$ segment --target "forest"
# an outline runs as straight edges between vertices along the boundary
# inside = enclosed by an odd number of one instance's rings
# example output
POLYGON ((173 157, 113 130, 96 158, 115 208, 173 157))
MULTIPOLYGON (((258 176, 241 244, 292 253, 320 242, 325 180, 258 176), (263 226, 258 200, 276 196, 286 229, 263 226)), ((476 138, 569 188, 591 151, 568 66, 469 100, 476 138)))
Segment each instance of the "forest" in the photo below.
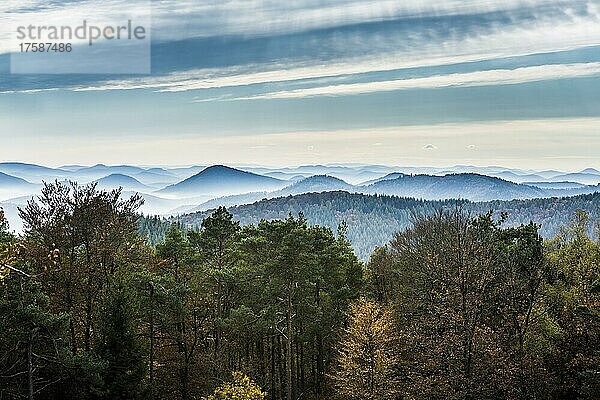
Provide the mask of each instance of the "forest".
POLYGON ((595 399, 600 391, 600 244, 597 233, 600 223, 586 211, 577 210, 552 238, 544 239, 535 223, 505 224, 512 216, 491 211, 475 212, 462 202, 449 203, 425 213, 407 215, 411 222, 363 261, 356 255, 348 238, 348 225, 343 221, 335 227, 309 224, 303 213, 242 224, 223 206, 204 216, 196 230, 171 223, 152 239, 139 232, 141 196, 123 197, 120 190, 105 191, 92 184, 84 186, 58 182, 45 184, 40 195, 18 211, 26 229, 15 237, 0 210, 0 399, 120 399, 235 400, 564 399, 595 399))
MULTIPOLYGON (((255 224, 262 219, 285 219, 289 214, 296 215, 303 214, 309 223, 329 227, 335 231, 342 222, 347 224, 347 237, 360 260, 366 262, 376 247, 381 246, 392 240, 396 232, 403 231, 410 227, 415 216, 428 215, 441 208, 452 209, 458 206, 473 214, 484 214, 493 210, 495 219, 505 214, 505 226, 515 226, 532 221, 539 225, 539 233, 544 238, 549 239, 557 235, 562 227, 568 223, 578 209, 586 211, 593 220, 600 219, 600 193, 565 197, 503 201, 499 200, 490 202, 473 202, 465 200, 448 200, 434 201, 383 195, 368 195, 343 191, 311 193, 262 200, 255 203, 231 207, 228 209, 242 225, 255 224)), ((155 244, 163 240, 170 224, 155 217, 144 217, 139 220, 140 230, 155 244)), ((185 228, 199 228, 202 222, 213 210, 203 212, 191 213, 171 218, 168 222, 178 222, 185 228)), ((596 233, 590 226, 589 235, 595 238, 596 233)))

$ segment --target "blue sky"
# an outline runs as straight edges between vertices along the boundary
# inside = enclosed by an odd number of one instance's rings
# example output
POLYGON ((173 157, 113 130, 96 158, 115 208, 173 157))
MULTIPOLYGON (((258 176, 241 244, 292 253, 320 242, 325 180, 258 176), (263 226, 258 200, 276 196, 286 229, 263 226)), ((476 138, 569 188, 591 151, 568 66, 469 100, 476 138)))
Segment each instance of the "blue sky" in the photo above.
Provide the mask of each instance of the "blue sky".
MULTIPOLYGON (((512 0, 365 1, 317 0, 278 1, 244 0, 152 0, 152 75, 11 75, 6 35, 0 37, 0 159, 57 165, 71 163, 205 164, 210 163, 252 163, 272 165, 336 162, 382 163, 396 165, 500 164, 513 167, 579 169, 600 165, 600 1, 512 0)), ((0 6, 0 24, 15 15, 42 19, 48 15, 82 16, 119 9, 122 0, 92 1, 5 0, 0 6)))

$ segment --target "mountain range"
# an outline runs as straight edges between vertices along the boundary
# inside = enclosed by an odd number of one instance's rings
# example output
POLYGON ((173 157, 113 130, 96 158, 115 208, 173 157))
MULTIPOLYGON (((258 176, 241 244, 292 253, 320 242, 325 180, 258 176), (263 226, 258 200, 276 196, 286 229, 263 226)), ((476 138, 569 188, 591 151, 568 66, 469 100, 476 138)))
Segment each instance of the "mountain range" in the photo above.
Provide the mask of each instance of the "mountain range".
POLYGON ((253 203, 261 200, 305 194, 339 191, 369 195, 374 194, 416 198, 426 200, 464 199, 476 202, 574 196, 599 191, 600 171, 593 168, 572 172, 551 170, 535 171, 495 166, 481 167, 460 165, 451 167, 398 167, 381 165, 341 164, 308 165, 293 167, 269 167, 250 165, 233 167, 222 165, 205 166, 199 165, 178 167, 95 164, 91 166, 65 165, 57 168, 31 164, 13 162, 0 164, 0 201, 5 209, 23 206, 24 200, 40 192, 41 182, 58 181, 75 181, 81 184, 95 183, 102 189, 122 188, 125 193, 139 193, 147 200, 142 210, 146 214, 177 215, 214 208, 220 205, 233 206, 253 203))

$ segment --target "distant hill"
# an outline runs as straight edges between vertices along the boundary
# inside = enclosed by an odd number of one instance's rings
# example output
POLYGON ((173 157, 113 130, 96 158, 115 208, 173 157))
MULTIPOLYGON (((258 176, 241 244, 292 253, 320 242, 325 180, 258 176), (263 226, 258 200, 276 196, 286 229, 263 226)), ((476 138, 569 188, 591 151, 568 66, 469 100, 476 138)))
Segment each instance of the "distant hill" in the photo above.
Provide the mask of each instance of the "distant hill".
MULTIPOLYGON (((572 197, 487 202, 479 203, 455 200, 439 201, 429 201, 391 196, 355 194, 339 191, 333 192, 313 193, 262 200, 252 204, 228 208, 241 224, 254 224, 263 219, 267 220, 284 218, 291 214, 303 213, 309 223, 327 226, 335 230, 342 221, 346 221, 348 228, 348 237, 360 258, 366 261, 373 249, 386 243, 393 238, 394 233, 405 229, 410 226, 414 215, 430 213, 441 208, 452 208, 459 204, 475 215, 495 210, 497 217, 502 212, 509 214, 505 224, 512 226, 532 221, 540 225, 540 233, 547 238, 556 235, 562 225, 567 224, 577 208, 585 210, 595 219, 600 218, 600 193, 589 194, 572 197)), ((188 226, 198 226, 211 211, 205 211, 185 215, 172 219, 179 221, 188 226)))
MULTIPOLYGON (((393 167, 374 165, 338 165, 329 164, 325 165, 303 165, 296 167, 289 167, 278 169, 279 172, 283 172, 287 175, 301 175, 306 177, 316 175, 326 175, 335 177, 355 184, 380 177, 385 174, 393 171, 393 167)), ((273 172, 271 169, 262 167, 255 167, 253 168, 244 168, 250 171, 260 174, 274 176, 269 174, 273 172)))
POLYGON ((70 164, 68 165, 61 165, 59 168, 59 169, 73 172, 79 170, 83 168, 86 168, 86 166, 82 165, 74 164, 70 164))
POLYGON ((190 198, 182 199, 167 199, 155 196, 151 194, 135 191, 124 191, 122 195, 127 198, 137 193, 143 197, 144 203, 140 210, 143 213, 147 215, 165 214, 173 209, 189 201, 195 201, 199 203, 206 201, 206 198, 201 197, 189 199, 190 198))
POLYGON ((287 173, 276 171, 274 172, 259 173, 260 175, 269 176, 277 179, 291 181, 293 182, 298 181, 307 177, 302 175, 296 174, 287 173))
POLYGON ((158 192, 159 194, 182 196, 189 196, 209 194, 214 195, 225 195, 238 194, 259 191, 269 191, 279 189, 289 183, 275 178, 256 174, 221 165, 216 165, 207 168, 196 174, 176 184, 168 186, 158 192))
POLYGON ((174 183, 180 180, 178 177, 165 171, 164 173, 151 170, 147 170, 136 174, 132 176, 136 179, 145 184, 148 185, 158 186, 158 188, 162 188, 174 183))
POLYGON ((417 198, 427 200, 463 199, 474 201, 506 200, 572 196, 600 191, 600 187, 573 183, 571 185, 548 182, 539 182, 540 186, 519 184, 492 177, 469 173, 440 176, 430 175, 407 175, 400 173, 390 173, 368 185, 355 186, 335 177, 323 175, 316 175, 299 181, 277 191, 258 191, 234 195, 217 197, 199 205, 188 204, 172 211, 170 215, 207 210, 222 205, 228 207, 245 204, 249 204, 264 199, 307 193, 333 191, 344 191, 356 193, 389 195, 403 197, 417 198))
POLYGON ((62 174, 68 172, 59 169, 51 168, 34 164, 5 162, 0 164, 0 172, 7 174, 19 176, 21 174, 62 174))
POLYGON ((279 190, 270 192, 252 192, 215 198, 196 206, 180 207, 171 211, 171 215, 201 211, 222 206, 229 207, 244 204, 250 204, 260 200, 291 195, 339 190, 356 191, 357 188, 340 179, 334 177, 323 175, 315 175, 301 180, 279 190))
POLYGON ((86 167, 75 171, 77 175, 101 174, 102 175, 118 174, 133 175, 145 171, 143 168, 135 166, 123 165, 110 166, 103 164, 97 164, 90 167, 86 167))
POLYGON ((112 173, 131 174, 138 173, 144 171, 144 169, 140 167, 127 165, 114 165, 116 166, 101 164, 96 164, 96 165, 78 170, 78 172, 82 172, 99 171, 104 172, 108 171, 112 173))
POLYGON ((7 200, 12 198, 35 193, 38 191, 39 185, 33 184, 24 179, 0 172, 0 201, 7 200))
POLYGON ((281 196, 299 194, 316 192, 335 191, 341 190, 350 191, 356 190, 354 186, 349 184, 343 180, 338 178, 326 175, 315 175, 301 180, 275 193, 276 196, 281 196))
POLYGON ((23 186, 35 186, 31 184, 31 183, 24 179, 17 177, 1 172, 0 173, 0 188, 5 188, 23 186))
POLYGON ((563 174, 555 176, 548 180, 555 182, 566 181, 573 181, 581 183, 588 185, 596 185, 600 183, 600 174, 594 173, 586 173, 580 172, 582 173, 575 173, 563 174))
POLYGON ((541 176, 536 174, 518 174, 514 172, 510 171, 503 171, 495 173, 491 173, 488 175, 517 183, 523 183, 527 181, 536 181, 545 179, 541 176))
POLYGON ((543 197, 547 194, 541 189, 535 187, 513 183, 499 178, 470 173, 452 174, 443 176, 421 175, 404 175, 394 179, 382 180, 366 187, 364 191, 368 193, 381 193, 403 197, 414 197, 428 200, 451 199, 465 199, 475 201, 506 200, 543 197))
POLYGON ((95 181, 100 188, 108 189, 112 189, 120 187, 124 190, 135 191, 148 192, 153 190, 153 189, 134 178, 130 176, 122 174, 116 174, 116 173, 104 177, 95 181))
POLYGON ((378 178, 367 181, 360 184, 360 186, 366 186, 385 180, 390 180, 399 178, 405 176, 405 174, 400 172, 393 172, 378 178))
POLYGON ((587 168, 581 171, 582 174, 587 174, 600 175, 600 171, 594 168, 587 168))
POLYGON ((248 193, 234 195, 224 196, 211 199, 196 205, 187 204, 168 211, 168 216, 186 214, 201 211, 205 211, 210 209, 214 209, 220 206, 229 207, 246 204, 251 204, 259 200, 277 197, 271 194, 275 192, 252 192, 248 193))
POLYGON ((71 172, 69 171, 53 168, 33 164, 21 163, 0 163, 0 172, 16 177, 22 178, 32 183, 40 183, 44 180, 51 181, 57 179, 63 179, 70 176, 71 172))
POLYGON ((574 189, 581 189, 586 187, 587 185, 582 184, 577 182, 561 181, 563 182, 547 182, 541 181, 543 182, 524 182, 523 184, 530 186, 534 186, 543 189, 555 189, 559 190, 574 189))

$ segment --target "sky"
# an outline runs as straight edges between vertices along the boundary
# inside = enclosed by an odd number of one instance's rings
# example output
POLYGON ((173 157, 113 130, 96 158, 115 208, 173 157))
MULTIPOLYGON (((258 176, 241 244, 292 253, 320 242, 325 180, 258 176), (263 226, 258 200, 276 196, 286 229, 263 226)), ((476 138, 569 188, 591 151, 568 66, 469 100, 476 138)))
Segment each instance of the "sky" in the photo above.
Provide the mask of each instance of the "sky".
MULTIPOLYGON (((174 165, 224 163, 280 166, 321 163, 373 163, 403 166, 500 165, 523 168, 577 170, 600 165, 600 0, 402 0, 157 0, 136 3, 151 16, 151 74, 65 74, 35 75, 10 73, 10 31, 0 31, 0 161, 21 161, 48 165, 105 163, 112 164, 174 165)), ((108 16, 135 0, 4 0, 0 5, 0 27, 15 16, 38 22, 52 17, 76 20, 103 13, 108 16)))

